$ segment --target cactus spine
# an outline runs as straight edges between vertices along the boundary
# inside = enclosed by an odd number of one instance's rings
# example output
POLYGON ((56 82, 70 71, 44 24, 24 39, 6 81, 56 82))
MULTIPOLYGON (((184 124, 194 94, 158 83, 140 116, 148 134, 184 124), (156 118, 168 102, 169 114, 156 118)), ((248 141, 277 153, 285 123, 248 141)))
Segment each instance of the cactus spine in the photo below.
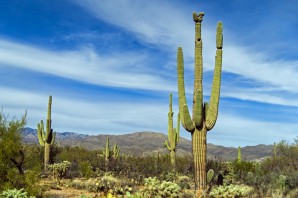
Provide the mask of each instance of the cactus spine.
POLYGON ((241 148, 242 147, 238 146, 238 155, 237 162, 240 163, 242 162, 242 159, 241 148))
POLYGON ((181 115, 182 126, 192 135, 192 152, 194 160, 195 189, 205 190, 206 186, 206 148, 207 150, 206 139, 207 131, 211 130, 214 126, 217 119, 219 102, 220 92, 222 61, 222 50, 223 44, 222 23, 218 22, 217 26, 216 45, 215 67, 212 87, 212 91, 209 105, 206 101, 203 105, 203 96, 202 77, 203 71, 202 50, 201 27, 201 23, 203 19, 204 13, 193 13, 193 17, 195 24, 195 74, 194 85, 193 108, 192 118, 190 116, 186 100, 184 81, 184 64, 182 48, 178 47, 177 58, 178 88, 179 102, 179 107, 181 115))
POLYGON ((49 164, 50 160, 50 153, 51 147, 54 143, 56 134, 51 127, 52 120, 51 119, 51 114, 52 100, 52 96, 49 96, 48 109, 47 120, 46 125, 46 129, 44 129, 44 124, 42 119, 40 123, 38 123, 37 128, 39 144, 44 147, 44 170, 46 173, 47 169, 47 165, 49 164))
POLYGON ((168 120, 168 141, 164 141, 166 142, 164 144, 170 152, 170 156, 171 160, 172 170, 175 171, 176 167, 176 146, 178 143, 180 139, 180 113, 178 113, 177 118, 177 128, 173 128, 173 116, 174 114, 172 110, 172 93, 170 93, 169 105, 168 120))

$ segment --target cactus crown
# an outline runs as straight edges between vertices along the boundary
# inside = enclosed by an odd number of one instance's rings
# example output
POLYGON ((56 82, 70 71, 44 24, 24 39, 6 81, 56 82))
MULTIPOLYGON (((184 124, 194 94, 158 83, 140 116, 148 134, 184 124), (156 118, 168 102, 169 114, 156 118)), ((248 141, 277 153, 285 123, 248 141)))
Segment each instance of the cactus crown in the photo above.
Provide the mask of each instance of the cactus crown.
POLYGON ((179 106, 181 114, 181 118, 182 124, 187 131, 192 132, 196 129, 194 128, 201 129, 203 125, 208 131, 213 128, 217 119, 220 91, 222 61, 223 34, 222 33, 222 23, 218 22, 217 28, 216 41, 216 48, 215 65, 213 81, 212 86, 212 90, 209 105, 206 101, 203 105, 203 92, 202 81, 203 67, 202 48, 201 27, 201 23, 203 20, 204 13, 198 13, 200 14, 193 13, 193 17, 195 24, 195 74, 194 85, 193 108, 193 114, 191 118, 187 104, 185 93, 184 78, 184 67, 183 52, 181 47, 178 48, 177 57, 178 88, 179 98, 179 106))

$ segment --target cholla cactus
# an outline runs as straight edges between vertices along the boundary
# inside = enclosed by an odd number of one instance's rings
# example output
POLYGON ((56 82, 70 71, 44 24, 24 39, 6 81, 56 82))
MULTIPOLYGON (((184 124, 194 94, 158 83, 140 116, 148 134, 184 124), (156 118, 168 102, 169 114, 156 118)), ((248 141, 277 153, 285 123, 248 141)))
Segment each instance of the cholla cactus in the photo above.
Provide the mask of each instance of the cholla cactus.
POLYGON ((69 161, 64 161, 62 162, 49 165, 48 166, 49 168, 53 173, 54 178, 56 178, 60 184, 60 180, 65 176, 66 171, 70 168, 71 164, 69 161))
POLYGON ((142 191, 145 198, 146 197, 154 197, 167 198, 169 197, 174 198, 179 197, 179 193, 181 190, 181 189, 178 184, 168 181, 161 181, 159 180, 155 177, 144 178, 145 185, 144 183, 145 187, 142 191))
POLYGON ((51 114, 52 100, 52 96, 49 96, 48 110, 46 126, 46 129, 44 129, 44 124, 42 119, 40 123, 38 123, 37 128, 39 144, 43 147, 44 147, 44 170, 46 173, 48 165, 50 161, 50 153, 51 147, 54 143, 56 134, 51 127, 52 120, 51 119, 51 114))
POLYGON ((184 128, 191 133, 192 141, 192 151, 194 162, 194 168, 195 190, 199 189, 204 190, 206 187, 206 171, 207 131, 210 131, 214 126, 217 119, 219 103, 221 79, 222 61, 223 33, 222 35, 222 23, 218 21, 216 39, 216 50, 214 74, 210 102, 203 103, 203 91, 202 78, 203 72, 202 49, 201 24, 203 20, 204 13, 193 13, 193 19, 195 23, 195 65, 193 107, 192 118, 190 115, 186 99, 184 80, 184 64, 182 48, 178 47, 177 60, 178 90, 179 100, 179 111, 181 115, 181 121, 184 128))
POLYGON ((178 113, 177 118, 177 127, 175 128, 173 128, 173 114, 174 114, 172 110, 172 92, 170 95, 169 107, 168 118, 168 141, 165 141, 164 146, 170 151, 170 155, 173 172, 176 168, 176 147, 180 139, 180 113, 178 113))
POLYGON ((220 198, 237 197, 245 197, 249 195, 249 194, 253 192, 253 188, 249 186, 243 185, 236 185, 230 184, 232 185, 219 186, 215 188, 212 189, 209 195, 210 196, 213 198, 220 198))

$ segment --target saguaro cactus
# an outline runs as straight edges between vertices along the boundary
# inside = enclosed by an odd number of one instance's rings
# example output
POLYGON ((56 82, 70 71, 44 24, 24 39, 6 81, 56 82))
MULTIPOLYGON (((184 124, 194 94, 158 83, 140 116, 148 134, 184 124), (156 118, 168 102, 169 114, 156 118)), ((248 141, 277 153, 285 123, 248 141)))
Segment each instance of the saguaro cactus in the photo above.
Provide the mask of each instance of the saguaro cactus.
POLYGON ((185 94, 184 77, 184 64, 182 48, 178 47, 177 58, 178 88, 180 114, 183 127, 192 134, 192 152, 194 160, 195 189, 206 189, 206 148, 207 150, 206 139, 207 131, 211 130, 214 126, 217 119, 220 93, 222 62, 222 50, 223 44, 222 23, 218 22, 217 26, 216 45, 215 67, 211 95, 209 105, 206 101, 203 105, 203 96, 202 77, 203 71, 202 50, 201 27, 201 23, 203 19, 204 13, 193 13, 193 19, 195 23, 195 72, 194 85, 193 108, 192 119, 189 113, 185 94))
POLYGON ((120 149, 118 145, 117 145, 115 141, 113 148, 113 158, 115 159, 119 159, 120 153, 120 149))
POLYGON ((240 163, 242 162, 242 159, 241 148, 242 147, 238 146, 238 155, 237 162, 240 163))
POLYGON ((180 113, 178 113, 177 118, 177 128, 173 128, 173 116, 174 114, 172 110, 172 93, 170 93, 169 107, 168 118, 168 141, 165 141, 164 145, 165 145, 170 152, 171 163, 173 171, 175 171, 176 167, 176 146, 178 143, 180 139, 180 113))
POLYGON ((277 154, 277 146, 275 142, 274 141, 273 150, 273 158, 275 161, 277 154))
POLYGON ((109 138, 107 135, 106 140, 106 146, 104 151, 105 161, 105 166, 108 171, 108 167, 110 156, 110 151, 109 142, 109 138))
POLYGON ((49 96, 48 111, 46 126, 46 129, 44 129, 43 119, 39 124, 38 122, 37 128, 39 144, 44 147, 44 171, 47 171, 47 165, 49 164, 50 160, 50 153, 51 145, 55 144, 54 143, 56 134, 51 127, 52 120, 51 119, 51 112, 52 100, 52 96, 49 96))

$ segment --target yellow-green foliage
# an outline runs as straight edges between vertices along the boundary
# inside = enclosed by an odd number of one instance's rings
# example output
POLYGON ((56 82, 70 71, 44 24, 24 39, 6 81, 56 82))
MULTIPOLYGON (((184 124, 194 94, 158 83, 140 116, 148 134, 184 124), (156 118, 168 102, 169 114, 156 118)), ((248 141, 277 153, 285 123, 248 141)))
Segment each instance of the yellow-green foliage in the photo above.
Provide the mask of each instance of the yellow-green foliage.
POLYGON ((3 198, 35 198, 35 196, 28 196, 28 194, 23 188, 21 189, 10 189, 2 192, 1 196, 0 197, 3 198))
POLYGON ((233 184, 229 185, 219 186, 212 189, 209 195, 214 198, 221 198, 238 197, 243 197, 247 196, 251 193, 253 192, 253 188, 249 186, 243 185, 234 185, 233 184))
POLYGON ((174 198, 179 197, 179 193, 181 190, 181 188, 175 183, 168 181, 161 181, 159 180, 155 177, 144 178, 144 183, 145 187, 142 191, 143 195, 146 197, 166 198, 174 198))

